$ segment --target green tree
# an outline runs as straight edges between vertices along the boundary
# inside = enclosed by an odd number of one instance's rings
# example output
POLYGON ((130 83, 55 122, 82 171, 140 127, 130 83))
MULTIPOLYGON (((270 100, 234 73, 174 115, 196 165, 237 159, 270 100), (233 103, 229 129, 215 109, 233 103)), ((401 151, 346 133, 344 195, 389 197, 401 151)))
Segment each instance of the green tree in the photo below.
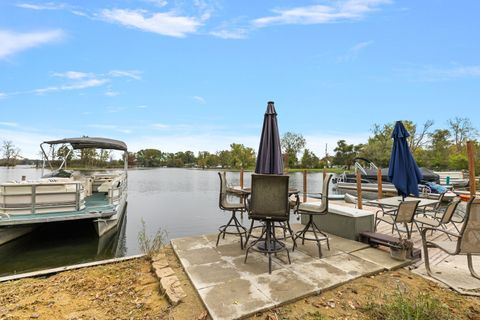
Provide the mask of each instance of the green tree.
POLYGON ((367 142, 364 146, 360 154, 361 156, 369 159, 374 162, 377 166, 382 167, 388 166, 389 161, 393 142, 391 136, 393 129, 393 124, 386 124, 382 126, 375 124, 372 129, 373 136, 369 137, 367 142))
POLYGON ((80 159, 81 163, 85 166, 93 166, 97 153, 95 148, 86 148, 80 150, 80 159))
POLYGON ((419 130, 417 125, 411 121, 407 120, 403 122, 405 127, 409 133, 408 142, 411 152, 415 155, 416 151, 428 144, 428 139, 431 134, 429 130, 433 126, 434 122, 433 120, 427 120, 423 125, 422 129, 419 130))
POLYGON ((305 148, 304 151, 303 155, 301 159, 301 166, 304 168, 314 168, 319 167, 319 163, 320 161, 318 157, 312 152, 309 149, 305 148))
POLYGON ((450 149, 451 145, 450 138, 450 131, 443 129, 436 129, 431 135, 431 143, 428 154, 430 160, 427 164, 428 167, 433 168, 437 170, 444 170, 449 168, 450 149))
POLYGON ((361 148, 361 144, 360 146, 355 146, 352 144, 347 144, 345 140, 340 140, 337 142, 337 146, 334 150, 336 153, 333 159, 333 164, 345 166, 349 169, 351 167, 353 160, 357 155, 358 150, 361 148))
POLYGON ((296 167, 298 162, 297 154, 305 147, 306 141, 304 137, 300 134, 290 132, 286 132, 281 139, 281 145, 283 152, 288 155, 288 167, 296 167))
POLYGON ((143 149, 136 153, 136 155, 137 165, 145 167, 157 167, 161 165, 162 159, 162 153, 160 150, 154 149, 143 149))
POLYGON ((233 143, 229 146, 231 147, 230 154, 230 163, 231 167, 236 168, 247 168, 255 165, 255 153, 253 149, 249 147, 246 147, 242 144, 233 143))
POLYGON ((4 160, 4 164, 7 166, 15 166, 20 153, 20 149, 16 147, 15 146, 12 141, 3 141, 1 151, 2 149, 2 155, 4 160))
POLYGON ((203 169, 205 169, 207 165, 207 159, 210 153, 207 151, 200 151, 198 154, 197 161, 197 165, 203 169))
POLYGON ((462 152, 466 145, 467 140, 471 140, 478 135, 478 131, 474 128, 469 118, 454 117, 456 118, 448 120, 448 124, 451 136, 452 136, 454 144, 457 152, 462 152))
POLYGON ((222 151, 217 152, 219 166, 220 165, 223 167, 221 168, 226 168, 229 164, 231 161, 231 155, 230 151, 226 150, 222 150, 222 151))

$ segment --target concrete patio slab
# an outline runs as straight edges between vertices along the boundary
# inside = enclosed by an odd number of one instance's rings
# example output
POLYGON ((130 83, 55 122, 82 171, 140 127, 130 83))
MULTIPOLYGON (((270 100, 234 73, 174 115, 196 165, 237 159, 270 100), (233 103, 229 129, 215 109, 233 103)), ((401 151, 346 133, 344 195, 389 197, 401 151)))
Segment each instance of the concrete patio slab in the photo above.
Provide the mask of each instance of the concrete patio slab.
POLYGON ((351 255, 358 257, 376 264, 381 266, 386 269, 389 270, 397 269, 403 267, 412 263, 412 261, 410 260, 401 261, 390 258, 390 253, 386 251, 373 248, 367 248, 365 249, 359 250, 351 253, 351 255))
POLYGON ((242 279, 233 279, 233 280, 214 286, 198 290, 198 292, 204 303, 212 319, 238 319, 253 314, 259 310, 263 310, 274 307, 275 303, 266 296, 249 281, 242 279))
POLYGON ((196 282, 196 288, 201 289, 226 282, 232 279, 240 278, 240 274, 238 270, 230 263, 223 261, 211 263, 198 265, 192 265, 187 267, 187 271, 191 278, 192 282, 196 282))
POLYGON ((221 255, 212 247, 207 247, 203 248, 199 248, 186 251, 182 250, 177 251, 174 247, 175 252, 179 253, 178 255, 183 266, 187 268, 192 265, 196 265, 221 261, 221 255))
POLYGON ((269 298, 277 305, 279 305, 288 301, 292 301, 315 293, 317 289, 315 285, 301 278, 297 274, 290 270, 283 267, 282 269, 273 271, 272 274, 264 273, 251 279, 255 287, 259 288, 261 292, 265 294, 269 298))
POLYGON ((341 270, 346 272, 354 278, 357 278, 362 276, 374 274, 384 270, 382 266, 352 255, 351 254, 343 253, 343 254, 332 256, 321 260, 341 270))
POLYGON ((286 267, 293 271, 301 279, 316 286, 313 293, 318 293, 345 283, 353 279, 353 276, 344 271, 333 266, 319 259, 314 260, 310 259, 310 261, 303 263, 293 263, 286 267))
POLYGON ((329 236, 332 249, 333 247, 335 250, 342 251, 348 253, 354 252, 362 249, 369 248, 370 248, 370 245, 364 243, 343 238, 333 235, 329 234, 329 236))
POLYGON ((298 244, 297 250, 291 251, 293 243, 290 239, 286 241, 290 254, 291 264, 288 263, 287 252, 282 252, 272 256, 272 274, 268 273, 268 256, 254 251, 249 252, 248 259, 245 264, 245 250, 241 250, 238 237, 227 237, 221 240, 218 246, 215 246, 216 234, 171 240, 172 246, 191 281, 213 319, 237 319, 335 287, 362 276, 377 273, 396 263, 387 261, 390 257, 372 252, 368 249, 364 249, 364 245, 337 237, 331 237, 331 251, 327 250, 325 243, 321 246, 325 257, 319 258, 316 242, 308 242, 304 245, 298 244), (360 254, 364 250, 368 250, 360 254))
MULTIPOLYGON (((306 241, 304 245, 301 244, 301 241, 298 241, 296 250, 294 251, 299 251, 304 253, 312 257, 315 257, 319 258, 319 252, 317 244, 315 241, 306 241)), ((333 244, 330 244, 330 250, 328 250, 327 246, 326 241, 322 241, 321 244, 322 258, 328 257, 344 253, 343 251, 338 250, 331 245, 333 244)))

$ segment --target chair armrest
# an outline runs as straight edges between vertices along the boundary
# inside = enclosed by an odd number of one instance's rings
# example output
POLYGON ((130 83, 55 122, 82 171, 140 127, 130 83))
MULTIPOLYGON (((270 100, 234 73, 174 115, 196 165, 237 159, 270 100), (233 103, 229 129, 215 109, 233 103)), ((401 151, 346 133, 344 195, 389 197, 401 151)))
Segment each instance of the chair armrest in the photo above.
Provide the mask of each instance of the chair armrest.
POLYGON ((421 232, 422 239, 425 239, 426 241, 426 233, 429 231, 436 231, 445 233, 445 234, 459 238, 461 237, 460 235, 444 229, 431 227, 425 227, 427 228, 423 228, 421 232))
POLYGON ((395 212, 398 211, 398 208, 394 208, 394 209, 387 210, 381 209, 383 210, 378 210, 384 213, 385 214, 390 214, 390 215, 395 212))

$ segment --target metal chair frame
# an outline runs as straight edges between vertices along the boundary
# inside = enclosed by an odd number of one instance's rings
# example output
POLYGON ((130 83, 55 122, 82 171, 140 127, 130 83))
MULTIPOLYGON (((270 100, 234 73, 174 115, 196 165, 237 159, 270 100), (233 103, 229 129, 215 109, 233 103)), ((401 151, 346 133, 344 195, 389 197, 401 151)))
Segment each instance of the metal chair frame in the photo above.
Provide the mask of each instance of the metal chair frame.
MULTIPOLYGON (((315 241, 317 245, 320 259, 322 256, 321 241, 326 241, 328 250, 330 250, 329 239, 327 234, 322 231, 313 219, 314 216, 319 215, 324 215, 328 214, 328 197, 329 185, 332 177, 333 176, 329 174, 324 178, 321 196, 321 204, 319 207, 318 211, 308 211, 302 210, 302 204, 298 203, 294 213, 304 215, 308 215, 308 221, 304 228, 296 233, 294 240, 294 244, 298 238, 302 240, 302 245, 304 245, 305 241, 315 241), (314 237, 307 235, 313 233, 313 236, 314 237)), ((295 245, 293 249, 294 251, 295 245)))
MULTIPOLYGON (((437 248, 451 255, 467 255, 467 260, 468 268, 472 276, 477 279, 480 279, 480 275, 474 270, 472 256, 475 255, 480 255, 480 199, 478 198, 472 197, 468 203, 465 218, 465 222, 458 234, 443 229, 433 228, 424 228, 421 233, 424 255, 425 267, 428 275, 433 278, 444 283, 446 283, 432 272, 430 265, 428 249, 431 248, 437 248), (457 238, 457 243, 455 247, 455 250, 451 251, 439 244, 432 241, 427 241, 427 232, 432 230, 442 232, 450 236, 457 238), (477 241, 473 244, 469 243, 473 240, 477 241)), ((463 293, 480 296, 480 293, 476 293, 461 291, 463 293)))
POLYGON ((411 239, 412 226, 409 228, 408 224, 413 224, 413 220, 417 210, 420 200, 416 200, 414 201, 404 201, 400 203, 397 209, 395 209, 383 212, 385 214, 380 217, 378 216, 381 211, 377 211, 375 217, 375 231, 379 223, 383 221, 384 222, 392 225, 392 234, 395 229, 401 239, 402 237, 401 232, 405 232, 399 229, 398 223, 402 223, 406 230, 407 235, 407 239, 411 239), (390 220, 383 218, 384 215, 390 216, 390 220))
POLYGON ((288 193, 288 176, 255 174, 252 177, 252 183, 250 203, 248 207, 249 218, 253 220, 246 241, 250 238, 254 221, 262 221, 264 224, 260 237, 257 238, 248 245, 246 243, 245 263, 247 262, 248 254, 250 250, 266 254, 269 260, 269 274, 271 274, 272 262, 272 254, 276 255, 278 252, 286 251, 289 264, 291 263, 289 251, 285 243, 281 242, 276 236, 274 223, 281 222, 285 222, 292 233, 289 222, 289 215, 290 207, 288 193), (275 186, 277 190, 273 189, 274 193, 264 196, 262 193, 271 186, 275 186), (271 203, 267 203, 270 199, 271 203), (272 208, 268 207, 272 204, 272 208))
POLYGON ((237 196, 236 194, 227 192, 226 172, 218 172, 220 181, 219 206, 221 210, 227 211, 231 211, 231 217, 226 224, 219 227, 219 233, 217 237, 216 246, 218 246, 220 238, 224 239, 226 234, 237 235, 240 237, 240 243, 242 251, 244 247, 243 240, 243 236, 247 236, 247 230, 241 223, 238 219, 236 215, 237 212, 243 212, 245 209, 245 203, 232 203, 228 202, 227 197, 229 194, 237 196))

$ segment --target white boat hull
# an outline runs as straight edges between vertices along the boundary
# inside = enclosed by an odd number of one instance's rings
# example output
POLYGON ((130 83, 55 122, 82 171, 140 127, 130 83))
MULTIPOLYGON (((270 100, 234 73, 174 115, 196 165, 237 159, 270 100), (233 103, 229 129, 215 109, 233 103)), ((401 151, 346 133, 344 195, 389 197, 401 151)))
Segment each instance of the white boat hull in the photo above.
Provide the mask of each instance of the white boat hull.
POLYGON ((103 219, 97 219, 93 221, 96 232, 99 237, 103 236, 111 230, 117 228, 118 224, 122 217, 124 213, 127 201, 126 200, 127 196, 126 191, 121 199, 119 204, 117 208, 117 212, 109 218, 103 219))

